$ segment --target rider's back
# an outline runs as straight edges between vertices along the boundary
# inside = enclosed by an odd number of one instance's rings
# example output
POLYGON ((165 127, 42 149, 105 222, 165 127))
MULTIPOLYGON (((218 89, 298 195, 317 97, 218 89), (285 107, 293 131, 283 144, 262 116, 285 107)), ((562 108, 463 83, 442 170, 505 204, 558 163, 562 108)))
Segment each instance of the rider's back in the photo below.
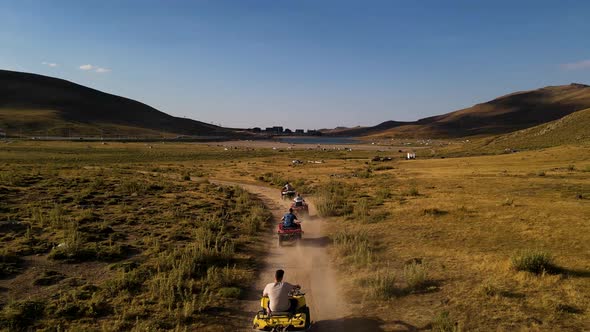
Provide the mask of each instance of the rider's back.
POLYGON ((284 223, 282 224, 286 227, 292 227, 294 224, 295 217, 292 213, 288 213, 284 215, 283 218, 284 223))
POLYGON ((264 290, 263 294, 268 295, 269 299, 269 306, 271 311, 288 311, 290 307, 289 297, 289 293, 295 286, 286 282, 276 282, 267 284, 264 290))

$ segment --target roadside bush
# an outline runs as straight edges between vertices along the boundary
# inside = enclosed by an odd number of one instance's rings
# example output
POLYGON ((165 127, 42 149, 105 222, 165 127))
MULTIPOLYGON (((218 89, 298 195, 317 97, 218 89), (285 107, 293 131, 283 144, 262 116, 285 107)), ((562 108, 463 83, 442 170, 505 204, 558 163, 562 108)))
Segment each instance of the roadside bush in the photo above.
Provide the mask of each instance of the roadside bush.
POLYGON ((528 250, 516 254, 511 257, 511 264, 514 269, 518 271, 523 271, 530 272, 536 274, 540 274, 546 272, 553 272, 557 269, 553 262, 553 257, 549 253, 542 251, 532 250, 528 250))
POLYGON ((406 196, 420 196, 419 190, 414 186, 410 187, 405 193, 406 196))
POLYGON ((500 291, 497 286, 496 286, 488 281, 480 285, 479 289, 478 289, 481 294, 487 296, 491 297, 499 294, 501 292, 500 291))
POLYGON ((365 221, 369 215, 369 204, 367 198, 361 198, 354 206, 353 211, 354 218, 361 221, 365 221))
POLYGON ((440 332, 461 332, 461 328, 458 324, 454 322, 446 310, 435 317, 432 323, 432 327, 431 331, 440 332))
POLYGON ((142 194, 146 192, 148 187, 147 183, 138 181, 129 180, 125 180, 119 184, 119 191, 124 194, 127 195, 131 195, 135 194, 137 195, 142 194))
POLYGON ((181 177, 183 181, 189 181, 191 180, 191 176, 189 172, 186 172, 182 173, 181 177))
POLYGON ((220 297, 225 298, 238 299, 241 295, 242 292, 240 288, 236 287, 224 287, 219 289, 218 294, 220 297))
POLYGON ((378 189, 375 194, 375 204, 380 205, 384 203, 384 201, 392 197, 392 194, 388 187, 382 187, 378 189))
POLYGON ((365 232, 354 232, 356 233, 342 231, 334 235, 333 240, 335 246, 340 252, 340 256, 344 257, 352 263, 359 266, 365 266, 369 264, 373 261, 373 255, 371 243, 368 236, 365 232))
POLYGON ((368 286, 370 290, 370 294, 372 298, 385 300, 402 295, 403 290, 396 286, 396 275, 391 271, 380 271, 373 277, 371 277, 365 281, 363 286, 368 286))
POLYGON ((0 327, 8 329, 9 331, 13 331, 25 330, 33 324, 34 322, 42 317, 45 305, 41 302, 35 301, 22 301, 8 304, 0 313, 0 327))
POLYGON ((341 216, 348 214, 352 211, 351 206, 348 205, 348 201, 352 195, 353 191, 352 187, 343 183, 335 182, 331 182, 317 189, 315 195, 316 197, 314 201, 318 215, 322 217, 341 216))
POLYGON ((428 269, 426 264, 422 264, 414 262, 409 264, 404 267, 404 275, 407 286, 407 291, 418 291, 424 289, 428 284, 428 269))
POLYGON ((2 278, 16 273, 20 271, 20 265, 22 262, 19 256, 14 253, 10 252, 5 248, 0 251, 0 278, 2 278))

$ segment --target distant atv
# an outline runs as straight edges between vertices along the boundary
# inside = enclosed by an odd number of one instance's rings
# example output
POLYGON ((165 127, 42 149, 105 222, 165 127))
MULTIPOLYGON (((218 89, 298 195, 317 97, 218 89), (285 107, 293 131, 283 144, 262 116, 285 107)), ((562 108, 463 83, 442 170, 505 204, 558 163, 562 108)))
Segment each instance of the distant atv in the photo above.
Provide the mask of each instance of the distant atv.
POLYGON ((293 199, 296 195, 297 192, 294 190, 284 190, 284 188, 281 192, 281 197, 283 200, 286 199, 293 199))
POLYGON ((286 228, 282 222, 278 224, 277 230, 278 238, 278 242, 279 246, 282 246, 284 242, 288 242, 295 243, 302 239, 303 231, 300 222, 295 222, 293 227, 286 228))
POLYGON ((261 297, 261 310, 256 315, 253 320, 253 329, 257 330, 266 331, 283 332, 297 330, 306 330, 310 328, 311 324, 311 320, 309 307, 306 305, 305 294, 301 292, 298 287, 289 293, 289 298, 297 301, 297 305, 294 313, 290 312, 270 312, 268 308, 269 304, 269 297, 261 297))
POLYGON ((301 216, 305 217, 309 216, 309 208, 308 204, 304 201, 302 202, 293 202, 290 208, 294 210, 293 211, 297 216, 301 216))

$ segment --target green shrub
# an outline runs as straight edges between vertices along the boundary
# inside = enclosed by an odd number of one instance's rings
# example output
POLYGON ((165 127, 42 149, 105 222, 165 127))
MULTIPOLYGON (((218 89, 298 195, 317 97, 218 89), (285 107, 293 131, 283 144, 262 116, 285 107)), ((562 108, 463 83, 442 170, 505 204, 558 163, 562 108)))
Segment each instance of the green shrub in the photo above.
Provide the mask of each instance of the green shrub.
POLYGON ((423 290, 428 284, 428 269, 426 264, 416 263, 418 262, 414 262, 409 264, 404 267, 404 275, 407 286, 407 291, 416 291, 423 290))
POLYGON ((410 187, 405 193, 406 196, 420 196, 419 190, 414 186, 410 187))
POLYGON ((373 276, 365 280, 364 281, 362 287, 369 287, 369 292, 372 298, 385 300, 402 295, 404 291, 396 286, 396 276, 394 272, 390 271, 380 271, 373 276))
POLYGON ((369 264, 373 261, 373 253, 371 243, 366 232, 350 232, 342 231, 334 235, 333 240, 335 246, 340 252, 340 256, 344 257, 350 262, 359 266, 365 266, 369 264))
POLYGON ((368 198, 362 198, 358 200, 358 201, 354 206, 353 210, 353 214, 355 218, 356 219, 362 221, 366 220, 369 215, 369 203, 367 199, 368 198))
POLYGON ((241 295, 241 289, 237 287, 224 287, 219 289, 218 294, 220 297, 225 298, 238 299, 241 295))
POLYGON ((351 213, 351 208, 348 203, 353 193, 353 188, 346 184, 338 182, 331 182, 321 187, 316 189, 316 197, 314 201, 318 215, 322 217, 341 216, 351 213))
POLYGON ((8 304, 0 313, 0 327, 5 328, 11 331, 27 330, 36 320, 42 318, 45 306, 44 303, 36 301, 22 301, 8 304))
POLYGON ((452 320, 448 312, 444 311, 435 317, 432 323, 432 331, 439 332, 460 332, 461 330, 460 326, 452 320))
POLYGON ((552 272, 556 270, 556 267, 553 263, 553 257, 549 253, 542 251, 532 250, 528 250, 516 254, 511 257, 511 264, 514 269, 518 271, 524 271, 539 274, 546 272, 552 272))
POLYGON ((498 288, 494 285, 489 282, 484 282, 486 283, 482 283, 479 288, 479 292, 483 295, 491 297, 496 295, 500 294, 500 292, 498 288))
POLYGON ((137 195, 142 194, 146 192, 148 187, 146 183, 146 182, 135 181, 131 180, 125 180, 119 184, 119 191, 124 194, 127 195, 131 195, 135 194, 137 195))
POLYGON ((384 203, 384 201, 392 197, 392 194, 389 188, 385 187, 382 187, 378 189, 375 194, 375 204, 379 205, 384 203))
POLYGON ((5 248, 5 249, 0 250, 0 278, 2 278, 19 272, 21 268, 20 268, 22 261, 19 256, 14 253, 10 252, 5 248))

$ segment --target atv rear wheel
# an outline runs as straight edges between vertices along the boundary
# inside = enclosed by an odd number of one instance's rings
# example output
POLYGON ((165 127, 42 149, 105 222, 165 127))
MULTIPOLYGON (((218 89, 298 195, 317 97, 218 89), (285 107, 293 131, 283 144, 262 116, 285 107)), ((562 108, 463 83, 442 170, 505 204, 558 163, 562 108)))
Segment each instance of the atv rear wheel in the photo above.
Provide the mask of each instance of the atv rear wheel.
POLYGON ((309 307, 305 306, 306 307, 301 308, 301 313, 305 314, 306 318, 305 319, 305 324, 304 326, 305 330, 309 329, 311 326, 311 320, 309 307))

